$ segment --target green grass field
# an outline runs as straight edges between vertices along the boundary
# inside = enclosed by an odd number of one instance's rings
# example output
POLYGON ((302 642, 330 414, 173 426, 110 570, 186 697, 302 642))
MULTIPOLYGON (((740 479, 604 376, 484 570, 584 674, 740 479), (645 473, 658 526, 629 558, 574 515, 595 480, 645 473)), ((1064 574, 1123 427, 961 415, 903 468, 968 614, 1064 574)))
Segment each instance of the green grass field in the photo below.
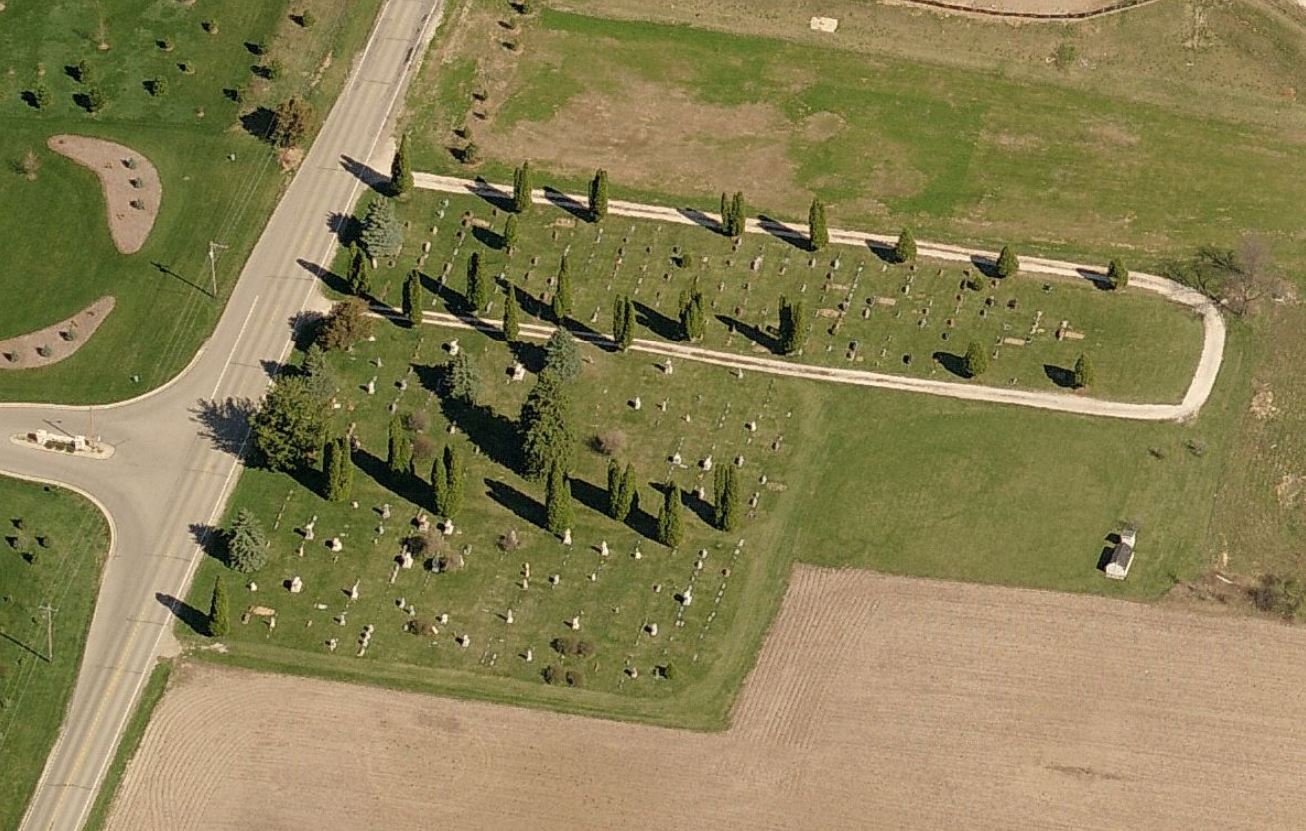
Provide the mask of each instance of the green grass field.
POLYGON ((0 398, 98 402, 130 397, 157 386, 183 368, 210 330, 285 180, 269 146, 256 137, 260 110, 294 94, 303 95, 323 114, 343 82, 351 54, 363 44, 379 0, 209 4, 188 5, 169 0, 114 0, 100 4, 109 50, 98 50, 100 20, 86 3, 9 4, 0 31, 0 49, 10 70, 0 77, 0 204, 0 238, 10 261, 0 284, 8 301, 0 312, 0 339, 37 329, 71 315, 107 293, 117 297, 116 310, 74 357, 40 370, 0 371, 0 398), (99 184, 91 172, 45 148, 46 138, 61 132, 112 139, 139 151, 158 167, 164 192, 160 213, 144 249, 128 257, 118 253, 110 241, 99 184), (110 103, 95 116, 84 111, 74 98, 88 89, 67 71, 83 59, 110 103), (219 261, 217 301, 208 295, 207 244, 212 239, 230 245, 219 261), (30 182, 14 167, 29 150, 41 161, 35 180, 30 182), (289 18, 290 7, 315 11, 316 25, 304 29, 289 18), (49 91, 50 105, 37 110, 24 97, 39 85, 49 91), (260 78, 252 69, 274 60, 281 66, 275 80, 260 78), (166 77, 168 93, 151 97, 143 83, 166 77), (233 103, 227 90, 244 89, 243 104, 233 103), (201 28, 206 19, 217 22, 216 35, 201 28), (257 57, 250 48, 264 42, 268 53, 257 57))
MULTIPOLYGON (((783 591, 789 567, 795 561, 1138 598, 1153 598, 1200 569, 1211 495, 1220 474, 1233 397, 1241 395, 1240 332, 1232 337, 1228 375, 1202 418, 1193 425, 1135 424, 777 378, 682 362, 668 377, 647 354, 614 354, 586 345, 584 375, 572 385, 580 438, 621 431, 625 441, 616 456, 640 472, 640 514, 623 526, 604 516, 606 457, 591 448, 579 451, 573 491, 579 503, 573 546, 567 548, 542 530, 542 487, 514 474, 515 420, 530 384, 507 381, 514 353, 494 336, 424 326, 415 331, 384 322, 375 341, 333 357, 340 388, 337 430, 355 423, 362 444, 354 493, 359 506, 327 503, 313 491, 315 478, 246 470, 231 500, 230 512, 248 507, 270 531, 273 555, 251 594, 234 573, 233 617, 252 604, 277 610, 275 629, 258 619, 232 628, 229 653, 214 660, 698 728, 720 727, 783 591), (428 458, 416 464, 419 477, 394 478, 385 470, 386 431, 392 414, 423 413, 431 447, 453 442, 470 454, 467 503, 449 547, 466 553, 464 569, 434 574, 420 563, 392 574, 394 558, 418 510, 429 510, 428 458), (701 517, 707 504, 689 497, 687 541, 673 552, 651 540, 659 484, 670 475, 685 489, 712 485, 700 462, 708 456, 721 465, 742 457, 747 493, 757 495, 758 507, 739 534, 716 533, 701 517), (474 356, 485 383, 481 406, 469 409, 440 398, 438 381, 452 336, 474 356), (1108 534, 1128 520, 1143 526, 1146 550, 1125 583, 1108 582, 1096 568, 1108 534), (576 615, 596 654, 583 660, 551 654, 550 639, 574 634, 563 624, 576 615), (586 672, 585 690, 548 686, 539 674, 549 663, 586 672), (448 613, 436 637, 404 632, 410 619, 422 627, 448 613), (370 623, 377 631, 364 657, 356 657, 359 632, 370 623), (503 552, 497 541, 514 529, 522 548, 503 552), (695 603, 682 608, 673 597, 692 582, 695 603), (315 540, 302 545, 301 527, 316 515, 315 540), (323 544, 338 535, 346 549, 336 557, 323 544), (282 586, 296 575, 306 587, 296 596, 282 586), (654 678, 654 668, 671 663, 673 680, 654 678), (660 624, 657 638, 641 633, 650 621, 660 624), (525 563, 530 563, 529 589, 520 588, 525 563), (348 601, 356 580, 361 598, 348 601)), ((538 208, 524 224, 522 250, 550 259, 568 243, 579 267, 593 226, 553 226, 562 211, 538 208)), ((454 245, 463 210, 489 211, 486 203, 441 205, 427 194, 403 205, 412 229, 438 224, 438 246, 454 245)), ((188 602, 204 611, 221 562, 210 558, 199 571, 188 602)), ((598 292, 612 253, 606 250, 576 275, 585 292, 598 292)), ((461 264, 477 241, 468 234, 459 253, 433 247, 426 269, 438 278, 445 261, 461 264)), ((408 254, 378 278, 378 293, 391 296, 418 244, 410 238, 408 254)), ((718 253, 708 232, 686 226, 695 251, 718 253)), ((1121 297, 1089 289, 1079 305, 1110 304, 1121 297)), ((430 280, 429 306, 458 302, 430 280)), ((626 233, 627 224, 608 218, 605 237, 626 233)), ((633 229, 633 236, 683 231, 654 226, 633 229)), ((659 237, 655 261, 666 257, 670 239, 659 237)), ((533 347, 518 351, 532 365, 533 347)))
MULTIPOLYGON (((1085 39, 1085 65, 1061 72, 1044 60, 1055 40, 1049 28, 937 23, 927 13, 896 10, 867 3, 847 36, 820 41, 804 32, 790 40, 599 16, 611 5, 615 13, 694 21, 684 4, 642 12, 623 2, 571 3, 585 15, 544 8, 506 33, 498 22, 509 15, 497 4, 470 0, 462 29, 442 42, 427 67, 412 117, 419 166, 500 180, 523 158, 533 158, 561 184, 578 185, 597 165, 610 169, 616 192, 657 201, 682 200, 710 208, 720 191, 742 189, 753 204, 780 217, 801 217, 813 192, 832 203, 831 223, 894 230, 907 223, 921 236, 994 245, 1005 242, 1078 256, 1122 255, 1141 268, 1205 243, 1230 243, 1247 231, 1264 233, 1275 241, 1283 258, 1301 263, 1305 252, 1289 214, 1298 189, 1281 171, 1306 156, 1301 129, 1284 97, 1301 72, 1273 43, 1290 50, 1292 24, 1240 4, 1210 12, 1215 46, 1187 48, 1180 43, 1174 2, 1064 33, 1067 39, 1085 39), (1230 79, 1210 107, 1195 112, 1191 75, 1220 70, 1230 79), (866 20, 902 25, 902 47, 866 46, 866 20), (452 131, 466 126, 484 161, 469 168, 454 156, 469 141, 452 131), (973 46, 977 55, 965 66, 929 56, 967 52, 973 46), (1172 69, 1184 61, 1198 65, 1186 75, 1172 69), (1166 8, 1176 31, 1161 32, 1166 8), (993 28, 1011 43, 996 44, 993 28)), ((746 23, 747 9, 704 10, 709 25, 778 33, 778 12, 746 23)))
POLYGON ((3 543, 0 547, 0 805, 0 828, 16 828, 56 737, 75 681, 109 543, 107 524, 98 510, 82 497, 55 488, 0 477, 0 520, 3 524, 3 543), (38 610, 45 603, 55 609, 53 635, 54 662, 48 661, 46 617, 38 610))

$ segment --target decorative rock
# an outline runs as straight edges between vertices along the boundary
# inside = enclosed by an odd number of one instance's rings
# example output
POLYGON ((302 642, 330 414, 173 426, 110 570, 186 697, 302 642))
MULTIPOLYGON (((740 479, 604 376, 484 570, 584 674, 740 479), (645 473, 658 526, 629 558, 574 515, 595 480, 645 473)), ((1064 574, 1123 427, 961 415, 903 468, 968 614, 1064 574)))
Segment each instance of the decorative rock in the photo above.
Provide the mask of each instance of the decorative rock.
POLYGON ((589 582, 597 582, 597 572, 591 572, 588 576, 589 582))
POLYGON ((700 462, 700 466, 704 472, 708 472, 712 470, 713 464, 713 460, 711 455, 709 455, 700 462))
POLYGON ((331 638, 326 641, 325 644, 329 651, 333 653, 336 651, 338 644, 338 640, 335 638, 331 638))
POLYGON ((291 578, 287 583, 287 587, 290 593, 295 594, 302 592, 303 586, 302 579, 296 575, 291 578))
POLYGON ((571 530, 572 529, 568 528, 564 530, 562 541, 562 545, 568 546, 572 545, 572 535, 571 530))
POLYGON ((380 514, 382 519, 386 520, 390 519, 391 515, 391 507, 389 503, 384 503, 381 507, 380 514))
POLYGON ((631 402, 631 405, 634 410, 639 411, 642 407, 642 402, 641 397, 637 395, 631 402))
POLYGON ((756 432, 758 426, 756 421, 750 421, 745 424, 745 429, 750 432, 756 432))
POLYGON ((637 679, 639 675, 638 669, 634 667, 628 667, 625 671, 628 676, 632 679, 637 679))
POLYGON ((556 586, 560 584, 560 575, 555 573, 556 574, 552 574, 548 577, 548 581, 551 586, 556 586))
POLYGON ((671 464, 678 466, 682 464, 682 458, 680 452, 675 452, 670 458, 671 464))
POLYGON ((574 616, 568 623, 568 627, 574 631, 579 631, 581 627, 579 616, 574 616))
POLYGON ((645 626, 645 631, 651 636, 657 637, 658 633, 658 623, 650 623, 645 626))
POLYGON ((315 538, 315 525, 318 517, 315 514, 310 521, 304 526, 304 539, 307 541, 313 541, 315 538))
POLYGON ((373 378, 369 380, 365 386, 366 394, 370 396, 375 394, 376 376, 373 376, 373 378))
POLYGON ((461 348, 457 338, 456 338, 445 344, 445 349, 447 350, 451 357, 456 357, 459 353, 461 348))
POLYGON ((642 553, 637 543, 632 555, 633 559, 638 560, 642 559, 642 553))
POLYGON ((348 595, 351 601, 355 601, 359 599, 359 581, 356 581, 348 591, 348 595))
POLYGON ((604 540, 600 542, 599 550, 600 556, 605 558, 609 556, 610 554, 608 543, 604 540))
POLYGON ((505 623, 510 625, 514 623, 514 615, 512 609, 508 609, 505 616, 505 623))
POLYGON ((406 549, 401 552, 399 556, 399 567, 405 570, 411 569, 413 565, 414 559, 411 553, 406 549))
POLYGON ((523 364, 519 362, 515 362, 509 371, 511 381, 516 382, 523 381, 526 375, 526 370, 523 364))
POLYGON ((745 461, 744 456, 740 455, 735 458, 734 463, 737 467, 742 467, 745 461))
POLYGON ((674 366, 670 357, 668 358, 662 367, 664 374, 669 375, 674 374, 674 366))
POLYGON ((258 592, 258 584, 252 581, 246 585, 247 590, 251 592, 258 592))
POLYGON ((455 639, 459 646, 465 649, 470 647, 471 643, 470 635, 462 634, 455 638, 455 639))
POLYGON ((338 553, 343 551, 343 543, 337 536, 327 542, 327 548, 334 553, 338 553))
POLYGON ((441 613, 438 618, 439 623, 442 625, 447 625, 450 616, 446 613, 441 613))
POLYGON ((533 662, 533 650, 528 647, 525 652, 523 657, 526 662, 529 663, 533 662))

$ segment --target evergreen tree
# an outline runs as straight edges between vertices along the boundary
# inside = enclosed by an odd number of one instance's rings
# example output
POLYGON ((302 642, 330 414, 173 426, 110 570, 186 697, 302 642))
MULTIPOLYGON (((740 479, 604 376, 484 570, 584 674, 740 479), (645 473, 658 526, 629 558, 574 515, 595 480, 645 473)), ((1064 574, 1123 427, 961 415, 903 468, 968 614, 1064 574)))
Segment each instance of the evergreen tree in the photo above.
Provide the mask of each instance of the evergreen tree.
POLYGON ((302 376, 308 379, 309 387, 312 397, 323 402, 328 401, 337 392, 338 382, 327 361, 325 351, 320 345, 313 343, 306 351, 300 370, 302 376))
POLYGON ((1019 259, 1010 245, 1005 245, 1001 250, 996 263, 996 272, 999 277, 1006 278, 1015 275, 1019 269, 1019 259))
POLYGON ((455 445, 447 444, 443 453, 443 464, 445 477, 444 500, 439 510, 440 515, 450 519, 454 518, 460 511, 464 500, 464 492, 465 470, 462 456, 455 445))
POLYGON ((1094 382, 1095 376, 1094 368, 1090 360, 1086 355, 1081 353, 1078 357, 1073 368, 1073 384, 1075 388, 1084 388, 1092 386, 1094 382))
POLYGON ((916 243, 912 231, 908 228, 903 228, 894 247, 894 258, 897 263, 906 263, 915 259, 917 254, 916 243))
POLYGON ((412 269, 409 273, 403 287, 402 306, 403 315, 411 326, 418 326, 422 321, 423 295, 420 273, 417 269, 412 269))
POLYGON ((721 472, 716 490, 715 509, 715 523, 718 529, 729 532, 737 528, 741 518, 741 500, 735 468, 723 466, 716 469, 721 472))
POLYGON ((607 215, 608 209, 608 176, 606 170, 599 168, 590 184, 589 197, 589 209, 592 219, 596 222, 603 219, 607 215))
POLYGON ((229 605, 224 582, 221 575, 216 575, 211 597, 211 602, 207 622, 207 634, 211 637, 217 638, 224 637, 229 633, 229 605))
POLYGON ((571 426, 570 401, 563 381, 556 372, 545 372, 539 375, 522 408, 519 424, 522 440, 523 473, 530 478, 539 479, 556 463, 566 470, 570 465, 575 441, 571 426))
POLYGON ((250 573, 263 568, 267 560, 267 540, 260 522, 248 509, 240 509, 233 520, 227 535, 228 563, 233 569, 243 573, 250 573))
POLYGON ((412 172, 408 152, 408 137, 406 133, 400 138, 392 163, 390 188, 393 196, 401 196, 410 192, 414 186, 412 172))
POLYGON ((514 182, 512 204, 513 213, 522 214, 529 210, 531 205, 532 173, 529 161, 525 161, 514 173, 514 182))
POLYGON ((701 340, 705 334, 706 322, 703 295, 697 288, 696 281, 690 290, 681 294, 679 306, 679 319, 681 326, 681 336, 688 341, 694 341, 701 340))
POLYGON ((467 268, 467 286, 465 297, 468 307, 478 316, 489 305, 492 288, 491 279, 483 273, 481 268, 479 252, 473 252, 469 258, 467 268))
POLYGON ((501 234, 503 247, 510 253, 515 249, 518 243, 519 235, 519 222, 516 214, 509 214, 506 219, 502 236, 501 234))
POLYGON ((825 247, 829 241, 829 236, 826 222, 825 205, 819 198, 814 198, 809 209, 809 241, 811 250, 817 251, 825 247))
POLYGON ((480 378, 479 373, 468 352, 464 349, 451 359, 446 369, 446 393, 451 398, 469 405, 475 405, 478 399, 480 388, 480 378))
POLYGON ((963 358, 965 371, 968 376, 973 378, 978 377, 987 370, 989 361, 988 353, 978 341, 971 341, 963 358))
POLYGON ((520 336, 519 305, 517 298, 517 289, 515 285, 509 285, 504 305, 503 330, 505 340, 509 343, 515 343, 520 336))
POLYGON ((673 548, 679 545, 683 536, 682 518, 681 514, 682 510, 681 504, 682 500, 681 490, 674 482, 669 480, 666 485, 664 497, 657 521, 657 539, 664 545, 673 548))
POLYGON ((732 236, 731 229, 734 227, 731 215, 732 206, 727 193, 722 191, 720 198, 721 231, 724 236, 732 236))
POLYGON ((621 295, 614 300, 613 313, 613 340, 620 350, 624 351, 628 349, 633 341, 635 323, 634 304, 629 296, 621 295))
POLYGON ((389 428, 387 454, 387 467, 393 476, 403 476, 412 472, 412 440, 401 419, 396 414, 390 421, 389 428))
POLYGON ((803 346, 806 335, 806 325, 803 300, 798 300, 790 303, 786 297, 781 295, 780 303, 779 350, 781 354, 790 355, 799 351, 803 346))
POLYGON ((373 328, 373 318, 369 316, 367 304, 357 297, 350 297, 345 300, 334 304, 319 329, 317 343, 327 350, 351 350, 358 342, 371 336, 373 328))
POLYGON ((639 502, 638 485, 636 473, 633 463, 628 462, 625 468, 622 479, 623 509, 620 519, 624 521, 633 511, 637 510, 639 502))
POLYGON ((371 263, 363 249, 356 242, 351 242, 349 248, 349 260, 347 280, 351 293, 359 297, 366 297, 370 295, 372 290, 371 281, 372 274, 371 263))
POLYGON ((620 519, 617 515, 622 498, 622 490, 623 484, 620 466, 616 459, 609 459, 607 471, 608 512, 609 516, 615 519, 620 519))
POLYGON ((579 376, 582 370, 582 365, 577 340, 565 329, 558 327, 545 344, 545 360, 544 371, 557 374, 562 381, 569 381, 579 376))
POLYGON ((569 482, 561 465, 556 463, 549 470, 546 486, 546 527, 549 532, 561 537, 567 529, 571 527, 573 518, 572 501, 569 482))
POLYGON ((1115 258, 1110 261, 1107 272, 1107 279, 1112 289, 1122 289, 1127 286, 1129 279, 1129 272, 1122 260, 1118 258, 1115 258))
POLYGON ((449 503, 449 478, 444 454, 437 454, 432 465, 430 480, 432 488, 433 508, 436 516, 446 516, 444 512, 449 503))
POLYGON ((353 465, 350 455, 349 441, 346 437, 340 436, 328 440, 323 446, 323 476, 325 486, 323 496, 329 501, 342 502, 349 499, 352 491, 353 477, 353 465))
POLYGON ((370 203, 365 213, 359 238, 368 255, 378 259, 398 255, 403 245, 403 230, 395 214, 392 202, 386 198, 379 198, 370 203))
POLYGON ((732 225, 729 236, 737 238, 741 236, 744 232, 746 227, 746 211, 743 194, 737 191, 733 196, 731 202, 731 209, 732 225))
POLYGON ((251 421, 254 447, 268 468, 275 471, 288 471, 309 464, 321 447, 325 428, 326 402, 317 386, 305 375, 289 374, 281 377, 274 383, 251 421))
POLYGON ((572 312, 572 291, 568 256, 562 255, 552 300, 551 307, 555 321, 561 325, 572 312))

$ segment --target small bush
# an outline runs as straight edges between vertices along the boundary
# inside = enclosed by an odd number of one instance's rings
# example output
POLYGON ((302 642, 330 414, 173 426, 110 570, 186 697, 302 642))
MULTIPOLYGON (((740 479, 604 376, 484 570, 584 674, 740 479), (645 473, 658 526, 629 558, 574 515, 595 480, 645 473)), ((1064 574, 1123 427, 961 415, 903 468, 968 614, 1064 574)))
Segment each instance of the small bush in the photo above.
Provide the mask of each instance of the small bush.
POLYGON ((37 347, 36 352, 42 357, 47 358, 51 356, 52 352, 51 348, 47 345, 42 345, 37 347))
POLYGON ((596 435, 592 438, 591 443, 594 450, 606 456, 614 456, 625 448, 627 441, 627 436, 623 431, 613 430, 602 434, 596 435))
POLYGON ((296 23, 302 28, 311 28, 316 22, 316 18, 310 10, 305 10, 294 16, 296 23))
POLYGON ((577 646, 577 640, 570 636, 560 636, 554 638, 550 643, 551 648, 561 655, 566 656, 574 654, 577 646))
POLYGON ((412 439, 412 453, 414 461, 426 461, 434 458, 437 448, 436 442, 430 436, 419 434, 412 439))
POLYGON ((1250 592, 1252 601, 1258 610, 1278 615, 1290 620, 1299 617, 1303 612, 1303 607, 1306 602, 1306 590, 1294 579, 1281 577, 1274 575, 1264 575, 1259 584, 1250 592))
POLYGON ((270 60, 261 65, 261 69, 263 76, 268 80, 276 80, 282 75, 282 64, 277 60, 270 60))
POLYGON ((430 417, 424 412, 419 410, 407 413, 403 417, 403 422, 406 429, 416 433, 423 433, 429 429, 430 423, 430 417))
POLYGON ((195 73, 195 68, 192 62, 182 62, 177 65, 180 73, 189 75, 195 73))
POLYGON ((583 671, 579 669, 568 669, 565 674, 565 679, 568 686, 582 689, 585 685, 585 677, 583 671))
POLYGON ((551 685, 559 682, 562 678, 561 669, 557 666, 551 664, 543 668, 541 675, 544 681, 551 685))
POLYGON ((219 25, 217 21, 212 19, 206 19, 201 24, 203 30, 212 35, 216 35, 219 31, 219 25))
POLYGON ((173 40, 166 38, 161 38, 156 42, 158 47, 165 52, 172 52, 174 48, 173 40))

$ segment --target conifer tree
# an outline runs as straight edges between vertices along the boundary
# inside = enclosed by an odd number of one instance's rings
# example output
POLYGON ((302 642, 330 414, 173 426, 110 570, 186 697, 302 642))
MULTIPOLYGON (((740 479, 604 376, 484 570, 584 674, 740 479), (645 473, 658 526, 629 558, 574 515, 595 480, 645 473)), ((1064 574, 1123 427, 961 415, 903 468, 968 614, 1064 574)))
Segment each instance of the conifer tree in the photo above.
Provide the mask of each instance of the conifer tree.
POLYGON ((621 519, 618 515, 619 508, 622 498, 622 489, 623 485, 621 469, 616 459, 609 459, 607 471, 608 512, 609 516, 615 519, 621 519))
POLYGON ((979 377, 987 370, 989 360, 988 353, 978 341, 971 341, 963 358, 964 366, 967 375, 972 378, 979 377))
POLYGON ((681 326, 681 336, 688 341, 694 341, 701 340, 705 334, 706 318, 702 293, 697 288, 696 280, 695 285, 688 291, 681 294, 679 306, 679 319, 681 326))
POLYGON ((635 319, 633 302, 629 296, 621 295, 615 299, 613 309, 613 339, 620 350, 624 351, 628 349, 633 341, 635 319))
POLYGON ((608 213, 608 176, 605 169, 598 169, 590 184, 589 199, 589 209, 592 219, 596 222, 602 220, 608 213))
POLYGON ((418 326, 422 320, 423 296, 420 273, 417 269, 413 269, 409 273, 403 287, 402 306, 403 315, 411 326, 418 326))
POLYGON ((473 252, 469 258, 467 268, 467 284, 465 299, 470 310, 478 316, 486 307, 490 301, 491 291, 491 280, 481 269, 479 252, 473 252))
POLYGON ((446 380, 446 394, 453 399, 469 405, 475 405, 478 399, 480 390, 480 375, 468 351, 464 349, 459 351, 450 361, 447 367, 446 380))
POLYGON ((528 211, 531 205, 531 192, 533 185, 532 173, 529 161, 525 161, 515 170, 512 204, 513 213, 522 214, 528 211))
POLYGON ((247 509, 240 509, 233 520, 227 535, 229 565, 238 572, 248 573, 260 570, 267 562, 267 540, 260 523, 255 515, 247 509))
POLYGON ((353 476, 353 464, 351 459, 348 439, 342 435, 328 440, 323 446, 323 474, 325 482, 324 499, 337 502, 348 500, 352 492, 353 476))
POLYGON ((398 255, 403 245, 403 230, 395 214, 392 200, 385 198, 379 198, 370 203, 365 213, 359 238, 368 255, 374 258, 392 257, 398 255))
POLYGON ((510 253, 515 249, 518 243, 519 235, 519 223, 517 214, 511 213, 506 217, 502 238, 503 247, 510 253))
POLYGON ((630 514, 638 508, 639 500, 637 476, 633 463, 628 462, 625 468, 622 479, 623 511, 620 519, 624 521, 630 514))
POLYGON ((786 297, 782 295, 780 300, 779 350, 782 354, 789 355, 794 354, 802 348, 806 335, 806 325, 803 301, 799 300, 790 303, 786 297))
POLYGON ((430 479, 432 490, 432 502, 434 511, 437 516, 446 516, 444 512, 448 504, 449 478, 443 452, 435 455, 430 475, 430 479))
POLYGON ((733 224, 731 217, 731 205, 728 194, 723 191, 720 197, 720 218, 721 231, 724 236, 732 236, 731 231, 733 224))
POLYGON ((221 575, 216 575, 211 597, 211 603, 207 621, 207 634, 211 637, 219 638, 224 637, 229 633, 229 605, 224 582, 221 575))
POLYGON ((716 469, 720 474, 717 480, 714 517, 717 528, 727 532, 735 530, 738 526, 741 516, 741 500, 735 468, 723 466, 716 469))
POLYGON ((999 277, 1004 278, 1010 277, 1016 274, 1019 270, 1019 259, 1010 245, 1004 245, 996 262, 996 272, 999 277))
POLYGON ((917 249, 915 240, 911 230, 904 227, 900 233, 894 248, 894 258, 897 263, 906 263, 915 259, 917 254, 917 249))
POLYGON ((572 524, 572 499, 568 480, 561 464, 555 463, 549 470, 546 486, 546 529, 560 538, 572 524))
POLYGON ((560 324, 572 313, 572 291, 568 257, 564 254, 561 259, 551 304, 551 308, 556 322, 560 324))
POLYGON ((443 464, 445 477, 444 502, 439 511, 440 515, 452 519, 459 513, 463 504, 465 473, 462 456, 455 445, 447 444, 443 453, 443 464))
POLYGON ((564 381, 569 381, 579 376, 582 370, 582 363, 576 338, 566 329, 557 327, 544 346, 545 362, 544 371, 555 374, 564 381))
POLYGON ((389 428, 387 458, 387 467, 392 475, 401 476, 411 473, 412 463, 412 440, 398 415, 390 419, 389 428))
POLYGON ((816 251, 820 250, 828 244, 829 238, 825 212, 825 204, 818 198, 814 198, 809 209, 809 242, 811 250, 816 251))
POLYGON ((746 211, 743 194, 737 191, 733 196, 731 202, 731 211, 732 225, 729 236, 737 238, 744 233, 746 225, 746 211))
POLYGON ((672 481, 667 481, 664 497, 657 521, 657 535, 658 541, 667 546, 673 548, 679 545, 683 536, 681 505, 682 498, 680 488, 672 481))
POLYGON ((515 343, 520 335, 520 314, 517 296, 517 289, 515 285, 509 285, 504 305, 503 330, 505 341, 509 343, 515 343))
POLYGON ((1095 378, 1094 368, 1090 360, 1086 355, 1081 353, 1076 360, 1073 370, 1073 383, 1075 388, 1085 388, 1093 385, 1095 378))
POLYGON ((1129 279, 1129 272, 1122 260, 1118 258, 1115 258, 1110 261, 1107 272, 1107 279, 1112 289, 1122 289, 1127 286, 1129 279))
POLYGON ((351 242, 349 249, 349 262, 347 280, 351 292, 358 297, 365 297, 370 295, 372 290, 371 283, 372 270, 370 261, 362 248, 356 242, 351 242))
POLYGON ((523 472, 527 477, 539 480, 555 463, 566 469, 570 464, 575 441, 571 426, 570 402, 563 379, 555 372, 545 371, 539 375, 522 408, 519 424, 522 438, 522 452, 523 472))
POLYGON ((414 185, 408 150, 408 137, 406 133, 400 139, 392 163, 390 188, 393 196, 401 196, 410 192, 414 185))

